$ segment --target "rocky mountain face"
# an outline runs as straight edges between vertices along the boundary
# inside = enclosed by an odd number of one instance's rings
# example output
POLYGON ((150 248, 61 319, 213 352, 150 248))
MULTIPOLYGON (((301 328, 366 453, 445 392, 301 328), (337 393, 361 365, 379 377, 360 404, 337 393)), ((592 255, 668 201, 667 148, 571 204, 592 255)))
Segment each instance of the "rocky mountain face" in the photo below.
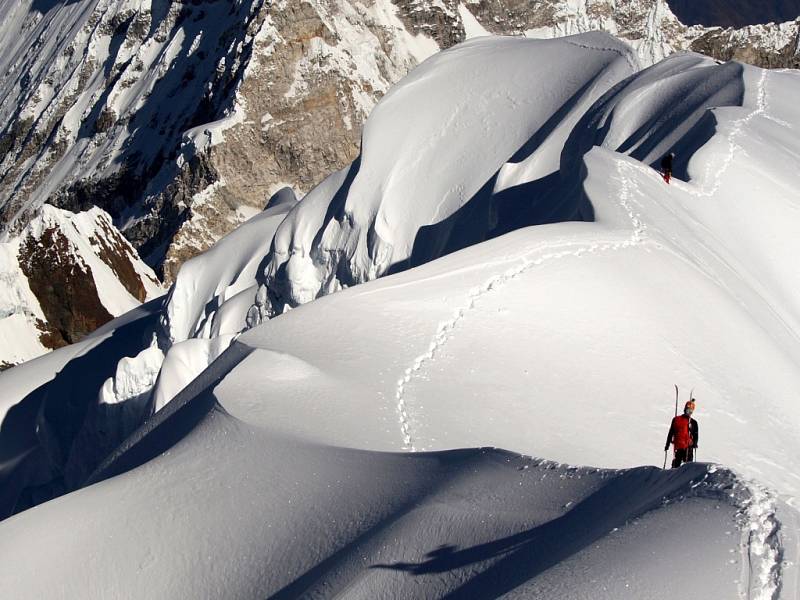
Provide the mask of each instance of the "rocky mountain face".
POLYGON ((735 60, 768 68, 800 68, 800 20, 773 25, 757 25, 747 26, 740 29, 710 29, 691 42, 689 50, 712 56, 722 61, 735 60))
POLYGON ((2 313, 0 320, 0 338, 3 342, 0 366, 7 367, 36 356, 46 351, 76 342, 113 318, 162 293, 163 289, 152 270, 142 262, 136 251, 114 226, 108 214, 96 207, 78 215, 44 204, 15 239, 0 244, 0 278, 4 284, 0 294, 2 313))
POLYGON ((0 116, 7 125, 2 136, 1 214, 6 234, 12 234, 28 222, 32 210, 46 202, 75 212, 96 204, 106 210, 149 263, 158 268, 170 282, 180 264, 263 207, 266 199, 286 182, 306 191, 327 173, 352 160, 358 152, 360 124, 381 94, 419 61, 439 49, 433 41, 420 41, 414 54, 413 39, 387 4, 285 2, 267 5, 263 0, 169 2, 164 0, 107 0, 49 5, 23 0, 4 6, 2 37, 17 42, 4 59, 0 116))
POLYGON ((480 34, 556 37, 600 28, 630 42, 645 66, 677 50, 696 50, 724 60, 733 58, 771 67, 797 66, 799 21, 777 25, 749 25, 741 30, 683 24, 664 0, 534 0, 480 0, 476 1, 434 0, 236 0, 229 2, 210 0, 11 0, 0 5, 0 39, 5 50, 0 57, 0 213, 3 240, 14 243, 46 203, 74 213, 99 206, 166 283, 174 281, 179 266, 262 209, 269 196, 286 185, 303 195, 330 173, 350 163, 359 154, 361 126, 378 99, 414 66, 439 50, 480 34))

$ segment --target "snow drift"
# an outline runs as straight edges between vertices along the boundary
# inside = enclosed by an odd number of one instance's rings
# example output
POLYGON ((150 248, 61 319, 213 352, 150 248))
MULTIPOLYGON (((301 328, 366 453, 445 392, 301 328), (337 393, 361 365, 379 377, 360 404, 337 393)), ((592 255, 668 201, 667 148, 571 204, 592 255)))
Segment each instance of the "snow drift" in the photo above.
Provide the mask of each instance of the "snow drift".
MULTIPOLYGON (((726 471, 700 464, 669 473, 651 467, 620 471, 568 467, 488 448, 416 455, 372 453, 302 444, 230 417, 214 405, 210 389, 188 398, 178 411, 150 426, 149 434, 130 442, 115 460, 123 460, 141 444, 151 448, 183 428, 190 412, 199 412, 199 422, 170 451, 142 466, 7 520, 1 525, 0 548, 8 558, 0 563, 0 577, 17 598, 60 597, 200 597, 218 593, 228 598, 369 597, 494 597, 505 592, 514 597, 670 598, 674 591, 674 570, 680 564, 680 582, 704 596, 731 598, 776 588, 774 524, 767 519, 769 504, 726 471), (76 576, 76 560, 92 555, 91 576, 76 576), (687 545, 697 550, 687 562, 687 545)), ((782 540, 791 543, 790 531, 781 533, 782 540)))
MULTIPOLYGON (((277 230, 265 271, 267 301, 260 307, 263 319, 335 290, 371 280, 392 270, 416 265, 486 238, 500 225, 494 221, 500 201, 491 184, 503 165, 502 188, 509 188, 518 183, 508 171, 525 163, 530 167, 523 174, 544 177, 557 169, 559 152, 575 120, 610 87, 638 69, 636 59, 627 46, 604 34, 590 34, 552 41, 538 41, 509 38, 478 38, 429 59, 382 99, 364 126, 361 157, 347 169, 335 174, 313 190, 277 230), (557 81, 565 68, 571 76, 557 81), (555 85, 543 86, 542 81, 559 82, 555 85)), ((581 206, 569 206, 540 220, 579 218, 581 206)), ((517 214, 516 227, 539 222, 535 218, 525 224, 517 214)))

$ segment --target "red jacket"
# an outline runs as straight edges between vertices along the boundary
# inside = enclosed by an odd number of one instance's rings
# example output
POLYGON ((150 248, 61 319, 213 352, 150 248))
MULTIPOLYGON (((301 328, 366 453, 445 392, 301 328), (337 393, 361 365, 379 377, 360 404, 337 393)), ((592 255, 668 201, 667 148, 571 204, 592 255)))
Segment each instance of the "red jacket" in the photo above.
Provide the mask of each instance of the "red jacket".
POLYGON ((697 447, 698 437, 698 426, 696 421, 684 415, 680 415, 673 418, 667 438, 667 446, 672 442, 675 449, 685 449, 691 447, 697 447))

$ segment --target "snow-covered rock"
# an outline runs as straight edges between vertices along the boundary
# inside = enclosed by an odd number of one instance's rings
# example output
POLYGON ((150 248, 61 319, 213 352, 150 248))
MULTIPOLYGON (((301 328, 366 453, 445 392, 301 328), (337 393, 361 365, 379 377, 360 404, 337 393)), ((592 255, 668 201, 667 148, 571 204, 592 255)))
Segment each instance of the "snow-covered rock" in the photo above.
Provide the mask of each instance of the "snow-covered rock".
POLYGON ((642 64, 651 65, 677 51, 690 50, 701 52, 718 59, 728 60, 732 57, 764 67, 797 67, 800 6, 784 6, 779 12, 764 2, 733 7, 729 0, 713 0, 687 3, 678 0, 542 0, 532 3, 502 0, 475 0, 459 4, 464 23, 469 25, 467 37, 481 34, 481 29, 492 34, 512 34, 540 38, 551 38, 597 30, 610 33, 629 43, 636 51, 642 64), (771 23, 770 15, 785 15, 776 23, 771 23))
POLYGON ((77 215, 45 204, 16 238, 0 244, 0 275, 5 285, 0 293, 0 337, 5 342, 0 353, 0 362, 8 366, 30 359, 52 349, 77 341, 100 326, 140 304, 163 293, 163 289, 151 269, 142 262, 135 250, 113 225, 108 214, 96 207, 77 215))

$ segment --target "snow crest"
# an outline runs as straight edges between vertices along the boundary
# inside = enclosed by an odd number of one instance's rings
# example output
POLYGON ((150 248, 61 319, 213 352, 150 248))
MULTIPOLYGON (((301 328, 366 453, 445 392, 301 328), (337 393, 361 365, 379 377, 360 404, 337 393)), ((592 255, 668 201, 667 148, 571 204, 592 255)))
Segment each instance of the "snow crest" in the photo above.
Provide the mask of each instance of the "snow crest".
POLYGON ((524 150, 526 159, 557 169, 558 138, 568 135, 570 120, 563 116, 579 114, 615 84, 639 68, 629 49, 609 36, 594 33, 552 42, 517 38, 477 38, 429 59, 383 98, 365 124, 361 158, 313 190, 277 230, 264 272, 267 301, 259 308, 261 321, 315 298, 420 263, 486 238, 496 224, 492 216, 494 199, 481 197, 482 188, 508 162, 521 162, 514 154, 524 150), (570 64, 576 75, 546 92, 538 85, 539 79, 558 80, 552 59, 557 55, 570 64), (484 224, 472 217, 466 231, 461 233, 458 220, 474 211, 487 212, 484 224), (451 151, 442 157, 443 147, 451 151))

